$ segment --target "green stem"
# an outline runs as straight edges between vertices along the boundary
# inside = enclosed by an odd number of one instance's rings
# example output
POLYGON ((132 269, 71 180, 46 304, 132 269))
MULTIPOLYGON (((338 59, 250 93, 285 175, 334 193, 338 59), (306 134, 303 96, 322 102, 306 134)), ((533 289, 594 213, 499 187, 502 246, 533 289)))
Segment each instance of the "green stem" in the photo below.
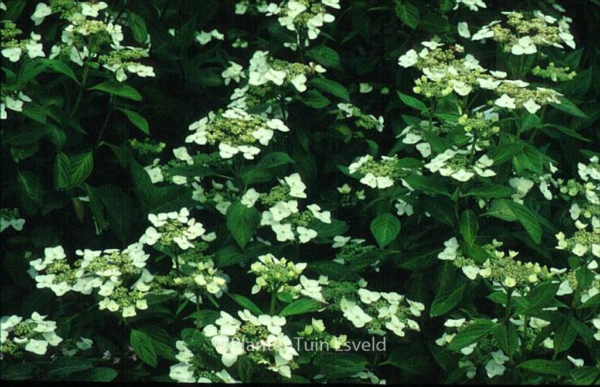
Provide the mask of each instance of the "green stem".
POLYGON ((276 294, 278 293, 274 292, 271 297, 270 308, 270 315, 274 316, 273 315, 275 314, 276 302, 277 301, 276 294))
POLYGON ((109 103, 109 107, 108 112, 104 121, 101 129, 98 135, 95 143, 97 148, 98 147, 105 131, 106 131, 109 121, 113 111, 112 104, 114 96, 112 94, 110 97, 109 103))
POLYGON ((201 323, 200 318, 200 295, 198 294, 196 294, 196 320, 196 329, 200 330, 201 323))
POLYGON ((83 67, 84 67, 83 72, 82 79, 79 91, 74 105, 69 117, 72 118, 79 107, 81 102, 84 90, 86 86, 87 81, 89 74, 90 67, 87 64, 87 62, 84 62, 83 67))

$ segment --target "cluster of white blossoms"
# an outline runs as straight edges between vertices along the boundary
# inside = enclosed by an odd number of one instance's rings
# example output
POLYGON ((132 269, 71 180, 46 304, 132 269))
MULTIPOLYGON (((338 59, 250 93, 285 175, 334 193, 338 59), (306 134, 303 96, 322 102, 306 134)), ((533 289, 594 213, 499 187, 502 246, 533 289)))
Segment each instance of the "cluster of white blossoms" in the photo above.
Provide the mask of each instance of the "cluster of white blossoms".
POLYGON ((48 58, 64 57, 80 66, 87 62, 94 61, 113 73, 119 82, 125 81, 129 74, 135 74, 141 77, 155 77, 153 67, 141 64, 139 60, 148 56, 149 47, 144 48, 120 45, 124 39, 122 26, 114 23, 107 11, 108 4, 104 2, 74 2, 70 4, 66 3, 58 5, 51 2, 51 6, 44 3, 38 3, 31 19, 39 26, 47 16, 57 13, 69 23, 62 31, 60 43, 53 46, 48 58), (104 20, 100 20, 100 11, 104 11, 106 15, 104 20))
POLYGON ((208 32, 204 31, 196 31, 195 36, 195 41, 201 45, 205 45, 212 41, 214 39, 223 41, 225 37, 223 33, 219 32, 216 28, 208 32))
POLYGON ((17 231, 21 231, 25 223, 25 219, 20 218, 18 209, 16 208, 11 209, 7 208, 0 208, 0 233, 4 231, 10 227, 17 231))
MULTIPOLYGON (((340 0, 287 0, 277 3, 264 1, 260 0, 255 5, 256 11, 270 17, 276 16, 280 25, 290 31, 296 32, 296 41, 284 43, 285 46, 295 50, 301 45, 307 47, 310 41, 316 39, 319 35, 324 24, 334 22, 335 16, 329 13, 328 8, 340 9, 340 0)), ((241 0, 236 5, 236 14, 245 14, 248 10, 250 4, 250 0, 241 0)))
POLYGON ((455 54, 464 52, 464 48, 457 44, 451 49, 442 49, 443 44, 435 40, 420 43, 425 47, 419 53, 413 48, 399 58, 399 65, 403 67, 416 67, 423 72, 423 76, 416 80, 413 91, 428 98, 443 97, 453 92, 464 97, 479 89, 490 90, 499 96, 494 102, 495 107, 510 109, 524 109, 533 114, 543 106, 550 103, 560 103, 560 93, 552 89, 537 87, 533 89, 527 88, 530 84, 521 80, 513 80, 505 79, 508 73, 501 71, 489 71, 481 66, 478 60, 468 53, 464 58, 458 59, 455 54))
POLYGON ((144 252, 142 243, 134 243, 123 250, 109 249, 103 251, 83 250, 77 250, 75 255, 82 256, 72 266, 67 262, 66 255, 62 246, 45 249, 45 256, 34 260, 29 263, 33 271, 30 273, 37 283, 37 288, 49 288, 59 297, 70 291, 81 293, 85 295, 91 294, 94 290, 98 290, 98 295, 105 297, 99 303, 100 310, 107 309, 112 312, 121 311, 122 317, 131 317, 136 315, 136 309, 145 310, 149 306, 144 298, 150 288, 149 284, 154 278, 145 267, 149 255, 144 252))
POLYGON ((232 108, 219 115, 213 113, 190 125, 188 129, 194 133, 187 136, 185 142, 189 143, 193 142, 199 145, 218 145, 220 156, 224 159, 228 159, 239 153, 246 159, 253 159, 261 150, 256 144, 267 146, 274 136, 275 131, 288 132, 289 128, 279 118, 268 119, 260 115, 248 113, 242 109, 232 108))
POLYGON ((293 358, 299 354, 294 347, 290 338, 283 331, 286 321, 285 317, 273 316, 264 314, 257 317, 247 310, 237 312, 240 320, 235 318, 226 312, 221 311, 220 318, 215 321, 215 325, 211 324, 206 326, 203 331, 205 336, 209 338, 216 351, 220 356, 223 363, 227 368, 236 363, 239 357, 247 355, 248 359, 258 365, 266 365, 268 369, 290 379, 292 367, 296 367, 293 358))
POLYGON ((548 268, 537 263, 528 262, 524 262, 514 259, 519 253, 515 251, 504 252, 497 249, 504 244, 494 239, 492 243, 482 247, 487 251, 489 257, 482 265, 470 258, 466 258, 455 236, 444 243, 445 248, 438 254, 438 259, 448 261, 452 261, 454 265, 461 269, 464 275, 471 280, 475 280, 479 277, 488 279, 493 285, 499 289, 518 289, 519 292, 525 293, 538 283, 552 278, 556 275, 563 272, 553 268, 548 268))
POLYGON ((188 209, 184 207, 178 212, 174 211, 169 213, 149 214, 148 218, 153 225, 148 228, 140 239, 141 244, 153 245, 157 243, 163 246, 169 246, 175 244, 182 250, 186 250, 194 247, 193 241, 199 237, 204 236, 205 232, 203 225, 194 219, 189 217, 190 214, 188 209))
POLYGON ((14 356, 19 356, 23 350, 32 353, 39 355, 46 355, 49 346, 56 346, 64 340, 55 333, 57 325, 56 322, 44 319, 48 316, 43 316, 36 312, 33 312, 30 318, 25 320, 21 317, 16 315, 4 316, 0 319, 0 352, 5 355, 14 356))
POLYGON ((248 190, 242 197, 242 203, 248 207, 252 207, 259 201, 268 208, 262 212, 260 226, 269 226, 276 235, 276 239, 280 242, 291 241, 297 241, 301 243, 307 243, 318 236, 317 231, 310 227, 315 227, 315 221, 328 224, 332 223, 330 211, 323 211, 319 205, 315 203, 307 205, 305 210, 301 210, 300 204, 298 200, 308 198, 305 192, 306 187, 298 173, 294 173, 279 180, 280 185, 271 189, 269 193, 259 193, 253 189, 248 190))
POLYGON ((361 175, 360 182, 372 188, 385 189, 394 185, 394 180, 400 169, 396 167, 397 160, 397 156, 387 157, 389 156, 382 156, 380 162, 375 162, 372 155, 364 155, 348 166, 348 170, 350 174, 357 173, 361 175))
POLYGON ((354 301, 343 296, 339 304, 340 309, 344 317, 348 320, 357 328, 366 328, 369 334, 386 335, 384 328, 400 337, 405 337, 407 328, 409 330, 420 331, 420 326, 412 317, 420 317, 425 307, 422 303, 409 300, 406 297, 395 292, 381 292, 371 291, 363 287, 357 290, 354 301))
MULTIPOLYGON (((493 378, 496 376, 502 376, 506 370, 505 363, 510 359, 502 350, 497 348, 497 343, 486 336, 475 342, 460 349, 461 359, 459 362, 459 368, 464 369, 467 379, 473 379, 477 373, 478 366, 483 367, 488 378, 493 378)), ((447 329, 440 338, 436 340, 436 344, 443 347, 451 343, 455 336, 461 331, 475 322, 474 320, 467 321, 464 317, 457 319, 449 319, 443 324, 447 329)), ((513 324, 518 321, 510 319, 513 324)), ((494 318, 491 322, 498 322, 494 318)))
POLYGON ((174 380, 181 383, 241 383, 236 380, 224 369, 219 372, 211 371, 198 372, 194 369, 199 365, 194 362, 194 354, 185 342, 186 341, 179 340, 175 343, 179 353, 175 356, 179 363, 171 366, 170 369, 169 377, 174 380))
POLYGON ((505 52, 509 52, 514 55, 528 55, 538 53, 538 47, 544 47, 551 46, 560 48, 564 48, 564 44, 574 49, 576 46, 573 36, 570 31, 571 18, 564 16, 559 19, 543 14, 540 10, 535 10, 532 15, 526 15, 520 12, 502 12, 508 19, 507 24, 509 28, 502 28, 501 21, 496 20, 484 26, 471 37, 471 40, 476 41, 492 38, 495 41, 501 43, 505 52))
POLYGON ((46 57, 41 40, 41 35, 31 32, 29 38, 20 40, 16 38, 23 33, 18 29, 14 23, 10 22, 5 22, 2 31, 2 38, 0 46, 1 51, 0 52, 3 57, 14 63, 19 62, 25 53, 29 59, 41 57, 42 58, 46 57))
POLYGON ((327 276, 322 276, 317 280, 312 280, 301 274, 308 264, 300 263, 296 264, 283 258, 279 259, 269 253, 258 257, 258 261, 253 263, 249 272, 253 273, 257 276, 255 284, 252 289, 252 294, 258 294, 263 288, 272 293, 277 293, 281 292, 290 293, 294 299, 302 295, 324 303, 325 301, 322 294, 322 285, 329 284, 327 276))
POLYGON ((473 163, 469 156, 473 154, 470 149, 455 149, 449 149, 437 155, 428 163, 423 166, 433 173, 437 172, 442 176, 449 176, 461 182, 466 182, 477 175, 481 177, 491 177, 497 174, 490 168, 493 164, 493 160, 486 155, 482 155, 473 163))
POLYGON ((374 129, 378 131, 378 132, 382 132, 384 128, 384 116, 375 117, 374 115, 365 113, 359 108, 350 103, 338 103, 337 107, 338 107, 340 111, 340 115, 346 118, 354 118, 356 126, 367 129, 367 130, 374 129))
POLYGON ((271 83, 277 86, 289 85, 290 84, 299 92, 303 92, 307 89, 306 84, 307 78, 306 74, 309 72, 310 68, 299 63, 291 63, 270 58, 268 51, 256 51, 250 60, 248 69, 249 73, 248 78, 248 84, 252 86, 259 86, 271 83))

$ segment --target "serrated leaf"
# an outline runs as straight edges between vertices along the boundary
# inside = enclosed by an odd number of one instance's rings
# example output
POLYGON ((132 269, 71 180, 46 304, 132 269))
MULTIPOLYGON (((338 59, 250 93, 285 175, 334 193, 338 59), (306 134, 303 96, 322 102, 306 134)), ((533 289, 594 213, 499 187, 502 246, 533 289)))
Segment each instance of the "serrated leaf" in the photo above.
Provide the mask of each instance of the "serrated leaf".
POLYGON ((254 235, 256 229, 261 219, 260 213, 253 207, 250 208, 238 201, 233 202, 227 210, 226 217, 226 225, 231 234, 238 244, 242 250, 254 235))
POLYGON ((398 0, 395 9, 397 17, 405 24, 412 29, 416 29, 419 23, 419 16, 420 18, 419 10, 417 7, 410 3, 402 0, 398 0))
POLYGON ((261 310, 256 304, 246 297, 238 294, 229 294, 234 300, 237 303, 244 308, 248 309, 249 310, 254 314, 256 315, 260 315, 264 314, 261 310))
POLYGON ((118 108, 118 110, 122 111, 127 117, 132 124, 138 128, 143 132, 148 135, 150 134, 149 129, 149 125, 146 119, 138 113, 127 109, 118 108))
POLYGON ((154 347, 152 338, 148 335, 140 330, 132 329, 130 337, 130 344, 133 348, 137 356, 145 363, 155 368, 158 362, 156 351, 154 347))
POLYGON ((310 107, 317 109, 322 109, 330 104, 330 100, 325 97, 319 92, 315 90, 308 90, 307 92, 303 93, 301 99, 303 103, 310 107))
POLYGON ((433 301, 431 305, 430 316, 434 317, 442 315, 448 312, 461 302, 462 299, 467 286, 466 283, 452 290, 441 292, 437 294, 433 301))
POLYGON ((518 220, 526 230, 533 241, 537 244, 541 243, 542 232, 540 224, 535 213, 523 205, 507 199, 499 199, 494 201, 490 210, 484 215, 495 217, 507 221, 513 221, 518 220))
POLYGON ((401 101, 406 105, 420 111, 421 112, 427 111, 427 107, 424 103, 417 99, 408 95, 402 93, 398 91, 397 93, 401 101))
POLYGON ((301 299, 293 302, 288 305, 282 310, 279 312, 279 316, 285 317, 286 316, 302 314, 318 311, 325 306, 321 303, 312 299, 301 299))
POLYGON ((142 101, 142 96, 137 90, 130 86, 117 81, 107 81, 94 86, 87 90, 95 90, 104 92, 113 95, 124 98, 129 99, 136 101, 142 101))
POLYGON ((118 376, 118 372, 112 368, 102 367, 98 367, 100 368, 95 368, 87 372, 86 380, 92 382, 109 382, 113 380, 118 376))
POLYGON ((53 59, 40 58, 39 61, 49 68, 57 72, 66 76, 74 81, 79 84, 79 82, 74 72, 68 65, 61 61, 53 59))
POLYGON ((330 94, 339 98, 347 102, 351 100, 348 92, 346 88, 341 84, 335 81, 329 79, 323 78, 314 78, 309 81, 309 84, 314 86, 326 93, 330 94))
POLYGON ((494 328, 493 333, 499 346, 504 352, 510 356, 515 354, 519 348, 519 340, 516 328, 512 323, 507 325, 503 324, 498 325, 494 328))
POLYGON ((129 25, 132 30, 133 38, 139 43, 146 43, 148 39, 148 33, 147 29, 146 24, 143 18, 133 12, 129 11, 129 25))
POLYGON ((262 168, 273 168, 281 166, 287 164, 296 162, 286 153, 284 152, 272 152, 263 156, 258 163, 258 166, 262 168))
POLYGON ((334 50, 326 46, 317 46, 306 51, 306 56, 324 67, 339 68, 341 60, 339 54, 334 50))
POLYGON ((394 240, 398 235, 400 231, 401 225, 400 221, 393 215, 389 213, 385 213, 378 216, 371 222, 370 229, 378 244, 382 249, 394 240))
POLYGON ((479 230, 479 223, 477 219, 477 216, 474 211, 467 209, 461 215, 459 225, 459 230, 465 241, 468 245, 472 246, 478 234, 479 230))
POLYGON ((71 374, 82 371, 87 370, 93 367, 93 366, 87 359, 79 357, 61 357, 52 363, 48 375, 55 379, 64 380, 68 379, 71 374))
POLYGON ((517 368, 539 373, 560 376, 569 376, 570 368, 569 363, 565 361, 556 361, 541 359, 531 359, 533 360, 528 360, 517 365, 517 368))
POLYGON ((568 99, 561 96, 559 97, 560 103, 551 102, 550 105, 559 110, 579 118, 587 118, 588 116, 576 106, 573 102, 568 99))
POLYGON ((93 154, 91 151, 83 153, 70 157, 70 165, 71 171, 70 182, 70 187, 77 187, 87 179, 91 173, 93 169, 93 154))
POLYGON ((476 322, 471 324, 458 333, 453 339, 448 346, 448 349, 454 351, 459 350, 478 341, 489 334, 493 331, 497 324, 491 321, 487 320, 476 320, 476 322))
POLYGON ((502 185, 490 183, 473 187, 465 194, 462 196, 471 196, 479 198, 487 198, 485 199, 494 198, 502 198, 511 196, 515 191, 508 187, 502 185))

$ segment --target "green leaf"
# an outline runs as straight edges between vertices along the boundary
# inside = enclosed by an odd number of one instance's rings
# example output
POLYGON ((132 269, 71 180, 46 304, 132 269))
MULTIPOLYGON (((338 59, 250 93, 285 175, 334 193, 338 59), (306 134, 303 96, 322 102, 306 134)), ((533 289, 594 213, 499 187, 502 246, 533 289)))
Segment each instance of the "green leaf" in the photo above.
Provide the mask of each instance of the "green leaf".
POLYGON ((227 228, 242 250, 254 235, 256 229, 261 219, 260 213, 253 207, 250 208, 238 201, 236 201, 228 207, 226 215, 226 224, 227 228))
POLYGON ((490 183, 488 183, 481 185, 472 187, 464 196, 471 196, 479 198, 487 198, 485 199, 494 198, 502 198, 511 196, 515 191, 508 187, 502 185, 490 183))
POLYGON ((286 316, 302 314, 318 311, 325 306, 321 303, 312 299, 301 299, 293 302, 288 305, 282 310, 280 311, 279 316, 285 317, 286 316))
POLYGON ((57 155, 54 168, 55 185, 56 189, 67 189, 70 187, 71 177, 71 166, 70 159, 64 152, 59 152, 57 155))
POLYGON ((330 104, 330 100, 325 97, 319 92, 315 90, 308 90, 307 92, 303 93, 301 99, 303 103, 310 107, 317 109, 322 109, 330 104))
POLYGON ((121 188, 108 184, 96 188, 96 191, 107 211, 107 217, 109 221, 111 229, 124 245, 130 242, 134 231, 133 227, 139 217, 139 211, 129 196, 125 194, 121 188))
POLYGON ((500 199, 493 201, 490 211, 483 215, 492 216, 507 221, 513 221, 518 220, 526 230, 536 245, 541 243, 542 232, 541 227, 536 214, 528 208, 523 205, 507 199, 500 199))
POLYGON ((254 314, 256 315, 260 315, 264 314, 261 310, 256 304, 246 297, 238 294, 228 294, 241 306, 249 310, 254 314))
POLYGON ((529 292, 525 298, 527 300, 526 307, 523 308, 517 307, 515 313, 521 315, 530 315, 534 312, 548 305, 554 298, 559 288, 560 284, 556 283, 544 282, 546 283, 539 283, 529 292))
POLYGON ((370 229, 378 244, 382 249, 394 240, 398 235, 400 231, 401 225, 400 221, 393 215, 389 213, 385 213, 378 216, 371 222, 370 229))
POLYGON ((451 11, 454 7, 456 3, 456 0, 440 0, 439 9, 444 13, 451 11))
POLYGON ((476 342, 486 336, 493 331, 497 324, 489 320, 480 319, 465 328, 457 334, 448 346, 448 349, 454 351, 459 350, 476 342))
POLYGON ((314 78, 309 81, 309 84, 314 86, 326 93, 328 93, 341 99, 347 102, 350 102, 350 97, 346 87, 335 81, 324 78, 314 78))
POLYGON ((443 16, 436 12, 429 12, 423 16, 420 20, 418 24, 419 29, 427 32, 434 33, 444 33, 450 31, 450 25, 447 18, 443 16))
POLYGON ((494 328, 493 333, 497 341, 499 346, 504 352, 510 356, 515 354, 519 348, 519 340, 517 332, 515 325, 511 324, 499 324, 494 328))
POLYGON ((477 218, 477 216, 474 211, 467 209, 461 214, 459 228, 461 234, 468 245, 472 246, 478 234, 479 230, 479 224, 477 218))
POLYGON ((21 113, 25 116, 31 119, 40 123, 45 124, 47 120, 48 111, 35 103, 31 102, 24 104, 21 113))
POLYGON ((66 76, 74 81, 79 84, 79 82, 74 72, 68 65, 61 61, 52 59, 39 58, 40 62, 47 66, 49 68, 57 72, 66 76))
POLYGON ((420 111, 421 112, 427 111, 427 107, 424 103, 417 99, 408 95, 404 94, 399 91, 397 93, 402 102, 406 105, 420 111))
POLYGON ((130 344, 133 348, 137 356, 145 363, 155 368, 157 366, 158 362, 156 351, 154 347, 152 338, 147 334, 139 330, 133 329, 132 328, 130 338, 130 344))
POLYGON ((26 363, 18 364, 10 366, 3 364, 6 362, 2 362, 0 365, 0 374, 2 380, 18 381, 30 381, 34 379, 34 373, 36 369, 36 364, 32 363, 26 363))
POLYGON ((357 373, 363 371, 368 362, 361 356, 350 353, 339 353, 341 352, 332 353, 325 351, 321 351, 313 358, 313 364, 320 368, 319 369, 318 373, 326 375, 328 380, 338 378, 348 378, 357 373))
POLYGON ((326 46, 317 46, 306 51, 306 56, 310 59, 325 67, 336 68, 340 68, 340 64, 341 62, 339 54, 334 50, 326 46))
POLYGON ((281 166, 287 164, 296 162, 286 153, 284 152, 272 152, 263 156, 258 163, 258 166, 262 168, 273 168, 281 166))
POLYGON ((567 319, 564 319, 558 323, 558 326, 555 331, 553 339, 554 343, 554 352, 558 353, 570 350, 577 337, 577 332, 571 325, 567 319))
POLYGON ((414 174, 410 175, 402 178, 403 181, 409 185, 412 189, 425 192, 431 194, 438 194, 450 197, 451 196, 448 192, 446 188, 441 179, 414 174))
POLYGON ((137 90, 130 86, 117 81, 107 81, 89 88, 88 90, 95 90, 104 92, 113 95, 124 98, 129 99, 136 101, 142 101, 142 96, 137 90))
POLYGON ((81 153, 74 156, 70 157, 71 169, 71 178, 70 185, 73 187, 77 187, 87 179, 91 173, 93 169, 93 154, 90 150, 90 152, 81 153))
POLYGON ((542 359, 531 359, 517 365, 517 369, 522 369, 542 374, 546 374, 560 376, 569 376, 570 371, 570 367, 568 362, 563 360, 559 361, 546 360, 542 359))
POLYGON ((48 370, 48 375, 55 379, 64 380, 69 379, 69 376, 74 373, 82 371, 87 370, 93 367, 93 366, 87 359, 79 357, 61 357, 52 363, 49 372, 48 370))
POLYGON ((420 16, 418 8, 412 4, 403 0, 397 0, 395 9, 397 17, 405 24, 412 29, 415 29, 419 23, 419 18, 420 16))
POLYGON ((512 144, 502 144, 491 151, 488 155, 488 157, 494 160, 494 165, 496 166, 508 161, 509 161, 518 153, 524 148, 525 144, 526 143, 520 142, 512 144))
POLYGON ((431 305, 430 316, 434 317, 442 315, 448 312, 461 302, 468 283, 462 285, 450 290, 446 291, 440 291, 436 296, 433 301, 431 305))
POLYGON ((587 138, 582 136, 570 128, 559 125, 553 124, 548 124, 543 126, 544 130, 544 131, 548 132, 551 131, 547 128, 553 128, 558 130, 563 133, 567 134, 567 135, 576 139, 577 139, 581 141, 590 142, 592 141, 587 138))
POLYGON ((573 102, 568 99, 564 97, 559 96, 560 103, 551 102, 550 105, 559 110, 576 117, 583 118, 587 118, 588 116, 576 106, 573 102))
POLYGON ((92 382, 109 382, 113 380, 118 376, 118 372, 112 368, 100 367, 98 368, 94 368, 87 372, 87 376, 86 380, 92 382))
POLYGON ((541 121, 539 117, 535 114, 526 113, 521 122, 519 130, 519 133, 524 133, 532 129, 539 128, 541 124, 541 121))
POLYGON ((129 25, 132 30, 133 36, 135 40, 139 43, 146 43, 148 38, 148 33, 147 29, 146 24, 143 18, 136 14, 128 10, 129 16, 129 25))
POLYGON ((428 355, 427 351, 418 346, 405 346, 394 349, 386 360, 382 365, 388 364, 407 372, 417 375, 427 375, 431 369, 431 359, 428 355))
POLYGON ((39 177, 33 173, 29 171, 17 171, 17 180, 20 186, 22 195, 28 198, 38 205, 41 204, 42 198, 42 186, 39 177))
POLYGON ((117 108, 117 109, 121 111, 125 114, 132 124, 138 128, 143 132, 148 135, 150 134, 149 130, 149 126, 147 120, 142 116, 138 113, 127 109, 117 108))
POLYGON ((576 385, 592 385, 593 382, 598 380, 600 375, 600 371, 597 367, 589 366, 585 366, 583 367, 578 367, 571 370, 570 373, 571 376, 576 385))

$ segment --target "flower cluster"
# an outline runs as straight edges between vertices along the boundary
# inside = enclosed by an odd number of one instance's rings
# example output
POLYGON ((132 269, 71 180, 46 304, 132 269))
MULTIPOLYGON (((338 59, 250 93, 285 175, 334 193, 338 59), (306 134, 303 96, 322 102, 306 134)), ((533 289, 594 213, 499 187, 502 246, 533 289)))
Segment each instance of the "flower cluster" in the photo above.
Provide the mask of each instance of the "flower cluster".
POLYGON ((12 228, 17 231, 21 231, 25 223, 25 219, 20 218, 19 212, 17 208, 10 209, 8 208, 0 208, 0 232, 2 232, 9 227, 13 227, 12 228))
POLYGON ((231 158, 240 152, 246 159, 252 159, 261 152, 256 143, 267 146, 273 138, 275 131, 288 132, 289 128, 279 119, 267 119, 255 114, 250 114, 243 110, 234 107, 217 116, 213 113, 190 125, 189 129, 195 133, 186 137, 186 143, 218 145, 220 156, 225 159, 231 158))
POLYGON ((526 292, 537 283, 553 278, 557 269, 549 269, 545 266, 541 266, 539 263, 523 262, 515 259, 519 252, 511 251, 507 254, 503 251, 497 250, 503 243, 495 240, 490 244, 483 247, 488 252, 488 258, 481 264, 470 258, 465 257, 456 238, 453 237, 444 243, 445 247, 443 251, 438 254, 438 259, 452 261, 454 265, 460 268, 465 276, 474 281, 479 276, 487 279, 495 285, 505 289, 517 289, 522 292, 526 292))
POLYGON ((121 25, 115 23, 107 13, 105 20, 99 20, 100 12, 109 8, 106 2, 84 2, 66 1, 64 2, 52 2, 50 7, 44 3, 38 3, 32 18, 36 25, 41 24, 46 17, 56 13, 70 23, 62 30, 61 43, 53 46, 49 58, 64 57, 81 66, 85 63, 95 62, 115 74, 116 79, 120 82, 125 81, 128 77, 127 73, 136 74, 141 77, 155 77, 153 67, 141 64, 139 60, 148 56, 149 48, 143 48, 120 45, 125 40, 121 25))
POLYGON ((306 206, 307 210, 301 211, 298 200, 307 198, 305 191, 306 187, 298 173, 294 173, 279 181, 280 185, 271 189, 269 193, 259 193, 252 189, 242 196, 242 202, 249 207, 254 206, 255 202, 259 201, 269 209, 262 211, 260 226, 270 226, 275 233, 277 240, 281 242, 297 240, 301 243, 307 243, 319 235, 314 228, 317 222, 331 224, 331 211, 323 211, 318 204, 311 204, 306 206))
MULTIPOLYGON (((224 369, 219 372, 211 371, 201 371, 200 368, 205 368, 205 365, 197 359, 195 353, 185 341, 179 340, 176 343, 176 347, 179 352, 175 357, 180 362, 170 367, 169 377, 172 379, 181 383, 239 383, 224 369)), ((211 350, 215 350, 211 347, 204 346, 200 346, 202 353, 206 353, 211 350)))
POLYGON ((249 272, 257 275, 256 282, 252 289, 252 294, 256 294, 264 288, 270 293, 282 291, 288 283, 297 281, 300 276, 308 264, 302 263, 295 264, 283 258, 279 259, 271 254, 258 256, 258 261, 253 263, 249 272))
POLYGON ((573 20, 564 16, 559 20, 551 16, 543 14, 541 11, 534 11, 532 16, 524 14, 520 12, 502 12, 507 18, 507 24, 509 28, 504 28, 500 25, 500 21, 496 20, 489 24, 484 26, 470 38, 474 41, 490 38, 502 44, 504 51, 509 52, 514 55, 528 55, 538 52, 538 47, 555 46, 553 47, 564 48, 563 43, 574 49, 576 47, 574 38, 570 31, 570 22, 573 20))
POLYGON ((108 249, 103 251, 83 250, 77 250, 76 254, 82 257, 74 263, 73 267, 67 262, 66 255, 62 246, 45 249, 45 257, 36 259, 30 262, 33 271, 31 274, 37 282, 37 288, 50 288, 57 296, 61 296, 70 291, 90 295, 96 288, 100 296, 105 298, 98 303, 101 310, 106 309, 112 312, 121 311, 123 317, 131 317, 136 315, 136 309, 143 310, 149 306, 144 298, 151 287, 147 284, 152 281, 154 277, 145 268, 148 255, 144 252, 142 243, 135 243, 121 251, 117 249, 108 249))
MULTIPOLYGON (((324 24, 334 22, 335 16, 329 13, 327 7, 336 9, 340 9, 339 0, 288 0, 282 1, 278 4, 274 3, 259 2, 256 6, 256 11, 271 16, 277 16, 280 25, 290 31, 296 32, 296 42, 292 42, 284 43, 284 45, 296 51, 299 45, 306 47, 309 46, 309 41, 316 39, 319 35, 324 24)), ((243 14, 247 12, 249 4, 249 0, 244 0, 236 3, 236 14, 243 14)))
POLYGON ((194 247, 193 240, 204 235, 205 231, 202 224, 198 222, 193 218, 189 218, 189 209, 183 208, 178 212, 174 212, 154 214, 149 214, 148 218, 152 224, 146 231, 144 235, 140 238, 140 242, 144 244, 153 245, 157 243, 163 246, 169 246, 175 244, 182 250, 186 250, 194 247))
POLYGON ((0 32, 0 41, 1 55, 11 62, 18 62, 26 53, 28 58, 32 59, 40 57, 46 57, 41 40, 41 35, 31 32, 29 38, 21 40, 17 38, 23 33, 13 22, 5 21, 0 32))
MULTIPOLYGON (((384 116, 375 117, 374 115, 365 113, 359 108, 355 106, 350 103, 338 103, 337 107, 339 108, 340 112, 340 116, 343 118, 353 118, 356 126, 368 130, 374 129, 379 132, 382 132, 384 128, 384 116)), ((357 132, 353 135, 356 136, 357 132)))
POLYGON ((205 336, 210 338, 212 344, 225 366, 229 367, 237 362, 238 357, 247 355, 248 359, 257 365, 265 364, 270 371, 276 372, 285 377, 290 378, 292 368, 297 367, 293 358, 299 354, 293 346, 290 338, 282 332, 286 322, 285 317, 265 315, 255 316, 247 310, 237 312, 240 320, 235 318, 226 312, 221 311, 220 318, 215 321, 215 325, 211 324, 206 326, 203 331, 205 336))
POLYGON ((55 333, 56 327, 56 322, 44 319, 48 316, 43 316, 36 312, 33 312, 30 318, 25 320, 22 317, 14 315, 10 316, 3 316, 0 320, 0 352, 15 357, 21 357, 25 351, 39 355, 45 355, 49 346, 56 346, 64 340, 55 333))

